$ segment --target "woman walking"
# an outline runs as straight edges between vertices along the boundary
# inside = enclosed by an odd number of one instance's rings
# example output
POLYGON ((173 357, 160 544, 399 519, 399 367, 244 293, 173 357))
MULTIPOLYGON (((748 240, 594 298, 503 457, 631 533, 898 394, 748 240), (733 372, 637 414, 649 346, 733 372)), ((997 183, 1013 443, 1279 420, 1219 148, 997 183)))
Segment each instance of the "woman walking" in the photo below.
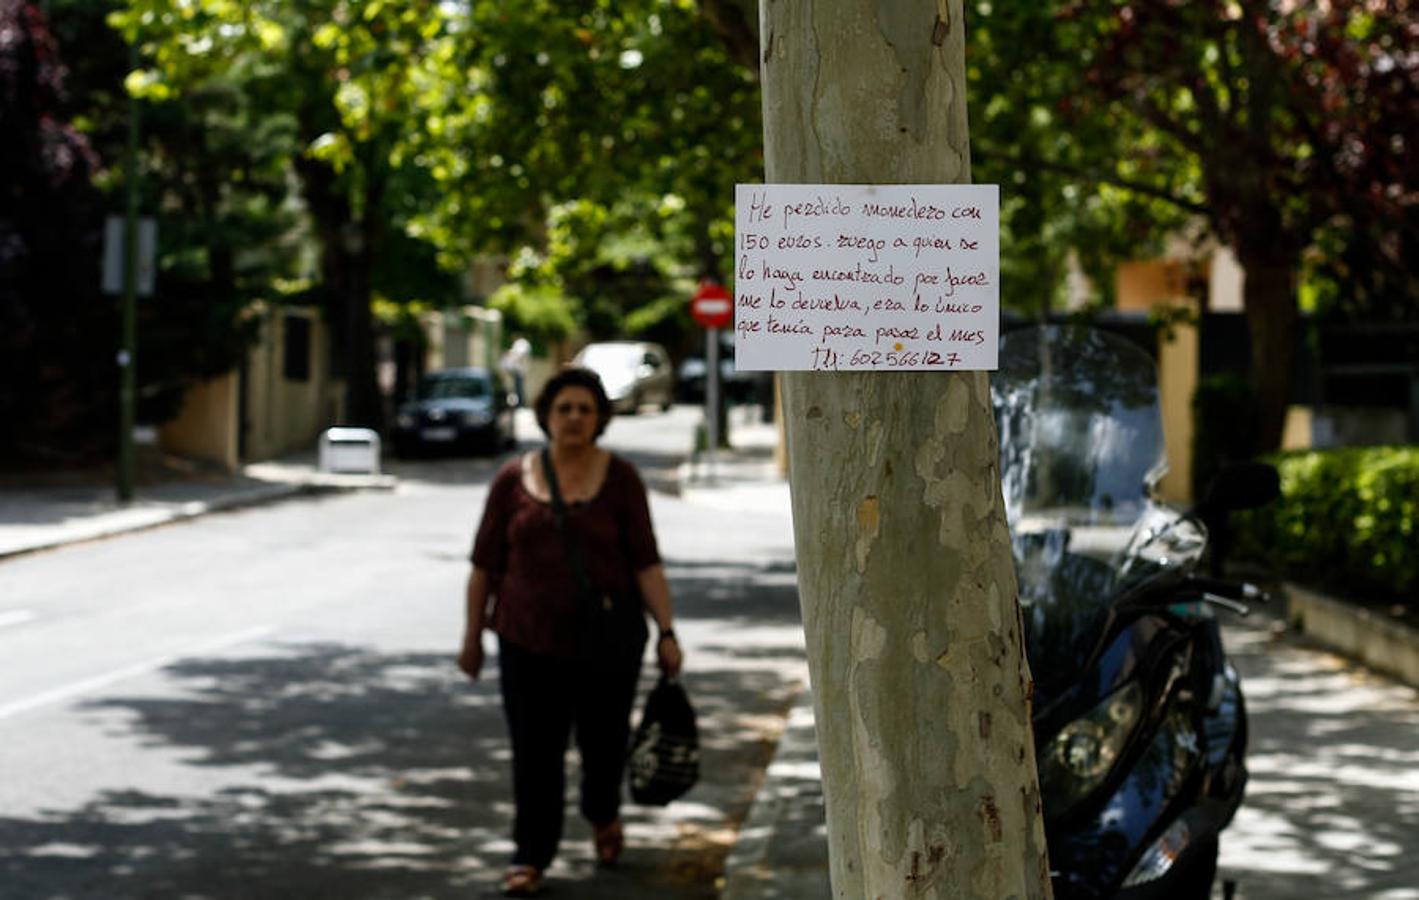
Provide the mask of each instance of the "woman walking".
POLYGON ((514 856, 501 882, 505 896, 531 896, 539 891, 543 873, 554 858, 563 831, 564 752, 573 732, 581 759, 580 810, 592 825, 597 863, 613 866, 622 851, 623 837, 619 804, 632 707, 647 635, 646 612, 658 628, 656 647, 660 669, 677 676, 683 660, 672 626, 671 600, 651 523, 645 488, 633 465, 595 445, 611 417, 611 403, 598 377, 588 370, 569 367, 552 378, 537 397, 534 410, 549 445, 506 464, 494 478, 475 540, 467 592, 467 623, 458 665, 475 680, 483 664, 482 632, 486 625, 497 634, 501 693, 513 750, 514 856), (607 618, 588 625, 588 614, 607 618))

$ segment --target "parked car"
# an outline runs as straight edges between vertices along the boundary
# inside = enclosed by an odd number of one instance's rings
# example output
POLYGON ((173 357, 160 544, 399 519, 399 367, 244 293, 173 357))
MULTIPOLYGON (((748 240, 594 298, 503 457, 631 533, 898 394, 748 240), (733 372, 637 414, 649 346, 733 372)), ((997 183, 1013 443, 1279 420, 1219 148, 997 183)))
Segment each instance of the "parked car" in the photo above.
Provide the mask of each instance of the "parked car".
MULTIPOLYGON (((720 336, 719 365, 721 376, 721 387, 730 403, 762 403, 771 406, 773 401, 773 384, 771 372, 739 371, 735 363, 735 347, 733 338, 722 330, 720 336)), ((684 358, 677 373, 677 395, 682 402, 693 403, 704 403, 708 368, 704 355, 701 353, 684 358)))
POLYGON ((514 411, 518 405, 516 394, 505 374, 475 367, 431 371, 419 379, 414 398, 400 407, 396 417, 393 444, 395 455, 408 455, 423 450, 468 451, 494 452, 514 444, 514 411))
POLYGON ((642 405, 653 404, 667 411, 674 400, 674 372, 665 349, 659 344, 645 342, 615 341, 588 344, 575 356, 574 363, 598 373, 616 412, 635 414, 642 405))

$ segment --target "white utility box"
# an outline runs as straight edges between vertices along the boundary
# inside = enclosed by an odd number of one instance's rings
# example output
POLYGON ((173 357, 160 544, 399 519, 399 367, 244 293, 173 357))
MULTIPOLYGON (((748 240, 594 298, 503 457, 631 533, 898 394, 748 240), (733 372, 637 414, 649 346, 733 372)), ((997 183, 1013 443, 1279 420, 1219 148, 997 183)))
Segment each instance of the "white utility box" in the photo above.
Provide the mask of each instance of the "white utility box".
POLYGON ((337 473, 361 473, 376 474, 380 473, 381 441, 378 433, 371 429, 352 427, 331 427, 322 432, 319 443, 319 467, 322 471, 337 473))

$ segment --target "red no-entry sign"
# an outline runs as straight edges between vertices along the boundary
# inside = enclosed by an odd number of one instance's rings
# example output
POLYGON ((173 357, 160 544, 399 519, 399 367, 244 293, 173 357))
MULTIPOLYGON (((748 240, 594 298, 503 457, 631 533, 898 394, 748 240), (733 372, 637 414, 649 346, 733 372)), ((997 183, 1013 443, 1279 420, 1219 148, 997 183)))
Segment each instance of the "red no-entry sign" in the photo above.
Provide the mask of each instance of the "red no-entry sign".
POLYGON ((692 316, 703 328, 723 328, 731 325, 733 318, 733 299, 724 287, 712 281, 703 281, 692 298, 691 303, 692 316))

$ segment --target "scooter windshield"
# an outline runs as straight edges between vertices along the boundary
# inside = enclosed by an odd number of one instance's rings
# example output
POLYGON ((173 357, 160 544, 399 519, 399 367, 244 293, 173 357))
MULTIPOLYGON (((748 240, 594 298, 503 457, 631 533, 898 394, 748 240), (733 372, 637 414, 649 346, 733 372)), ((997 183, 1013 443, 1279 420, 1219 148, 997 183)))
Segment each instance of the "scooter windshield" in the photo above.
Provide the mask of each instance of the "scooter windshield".
POLYGON ((1002 483, 1007 514, 1012 530, 1038 519, 1066 526, 1091 526, 1120 530, 1124 539, 1147 509, 1149 487, 1167 470, 1153 359, 1133 344, 1115 335, 1077 327, 1045 326, 1010 332, 1001 343, 998 372, 991 385, 1001 446, 1002 483))
POLYGON ((1149 502, 1150 487, 1166 469, 1153 359, 1121 337, 1077 327, 1045 326, 1010 332, 1001 343, 999 372, 992 378, 992 394, 1000 440, 1002 489, 1011 534, 1030 661, 1036 680, 1037 700, 1043 706, 1074 682, 1078 668, 1099 638, 1112 602, 1129 571, 1124 563, 1132 537, 1160 510, 1149 502))

